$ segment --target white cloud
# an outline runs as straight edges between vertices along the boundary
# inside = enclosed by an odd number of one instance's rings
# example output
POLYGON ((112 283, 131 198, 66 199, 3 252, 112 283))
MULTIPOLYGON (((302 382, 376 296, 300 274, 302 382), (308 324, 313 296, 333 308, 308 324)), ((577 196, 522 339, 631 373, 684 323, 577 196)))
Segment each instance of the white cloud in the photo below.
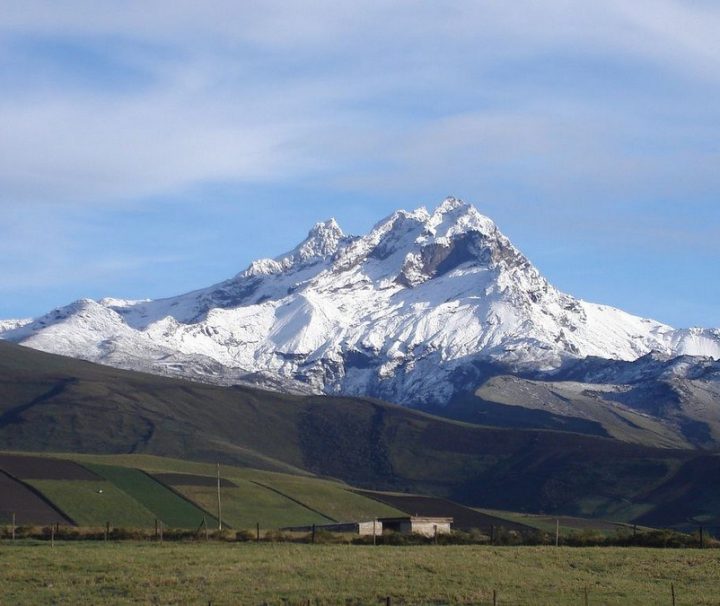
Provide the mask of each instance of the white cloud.
MULTIPOLYGON (((608 100, 579 91, 567 122, 554 110, 565 102, 551 85, 523 81, 511 73, 517 63, 547 56, 561 67, 563 59, 598 55, 598 61, 626 57, 687 78, 689 73, 718 85, 720 12, 714 7, 672 1, 581 3, 553 0, 541 3, 453 2, 420 5, 414 2, 372 2, 349 4, 333 2, 132 2, 113 4, 75 0, 65 3, 26 1, 5 3, 0 31, 9 39, 37 36, 79 40, 146 74, 151 82, 134 90, 110 91, 102 84, 79 87, 49 82, 35 94, 10 91, 0 103, 0 154, 7 159, 0 167, 0 200, 93 202, 173 192, 201 182, 220 180, 286 180, 299 177, 358 179, 354 166, 366 164, 365 157, 372 157, 378 173, 359 177, 381 182, 388 168, 411 180, 415 173, 427 180, 427 168, 471 183, 480 161, 541 172, 530 156, 548 154, 584 174, 578 159, 589 149, 591 161, 624 179, 628 170, 614 161, 620 142, 616 133, 580 123, 580 116, 597 116, 608 100)), ((649 129, 667 128, 660 117, 651 124, 643 117, 649 129)), ((619 86, 608 73, 604 86, 619 86)), ((636 110, 626 108, 631 120, 636 110)))

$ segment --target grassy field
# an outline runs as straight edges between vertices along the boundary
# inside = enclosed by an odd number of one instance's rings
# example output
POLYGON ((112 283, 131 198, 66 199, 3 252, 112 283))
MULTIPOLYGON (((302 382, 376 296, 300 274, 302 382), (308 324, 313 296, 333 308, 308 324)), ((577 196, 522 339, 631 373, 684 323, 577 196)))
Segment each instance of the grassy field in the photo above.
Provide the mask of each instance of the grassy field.
POLYGON ((312 604, 378 604, 390 595, 395 604, 491 604, 494 589, 501 605, 583 605, 586 589, 589 604, 625 605, 671 604, 671 583, 675 585, 678 604, 717 605, 717 576, 720 554, 716 551, 607 549, 452 547, 375 547, 277 544, 220 544, 58 543, 53 549, 46 543, 28 543, 0 548, 0 602, 10 604, 182 603, 187 604, 312 604))
POLYGON ((214 526, 218 523, 212 515, 189 502, 141 471, 135 469, 93 464, 86 464, 87 467, 113 484, 152 513, 167 526, 179 528, 196 528, 200 526, 204 517, 209 525, 214 526))
POLYGON ((28 482, 40 491, 66 514, 79 526, 102 526, 109 521, 115 527, 131 528, 152 526, 156 517, 153 513, 108 481, 89 481, 33 480, 28 482))
POLYGON ((270 487, 339 522, 361 520, 370 520, 381 517, 391 517, 405 514, 387 505, 351 492, 334 482, 297 477, 281 474, 269 474, 257 474, 254 481, 270 487))
MULTIPOLYGON (((632 528, 623 524, 593 519, 564 516, 554 516, 522 513, 483 509, 477 509, 478 511, 514 522, 533 527, 545 532, 554 533, 556 529, 556 521, 560 522, 560 536, 565 536, 582 531, 590 530, 610 535, 616 534, 620 528, 632 528)), ((645 527, 638 526, 643 531, 645 527)))
MULTIPOLYGON (((223 516, 226 522, 237 528, 254 527, 258 521, 265 527, 278 528, 283 526, 322 523, 332 520, 342 521, 369 520, 378 517, 402 515, 398 510, 384 504, 349 491, 349 487, 341 482, 321 479, 309 476, 302 476, 223 465, 221 469, 222 477, 234 482, 244 490, 223 489, 223 516), (268 487, 288 497, 286 498, 263 487, 268 487), (306 507, 319 512, 319 515, 307 510, 306 507), (298 500, 305 508, 289 499, 298 500)), ((60 454, 55 455, 74 460, 86 465, 111 463, 117 466, 135 467, 151 473, 170 472, 189 473, 214 477, 216 472, 215 465, 147 455, 103 455, 60 454)), ((189 490, 185 487, 176 487, 176 490, 212 513, 217 509, 215 491, 205 489, 189 490)))
MULTIPOLYGON (((329 523, 329 519, 310 510, 272 491, 252 483, 252 482, 234 480, 239 484, 237 488, 222 488, 222 520, 236 529, 253 529, 258 522, 263 528, 281 528, 287 526, 293 526, 329 523)), ((176 490, 194 502, 210 511, 217 507, 217 493, 215 488, 196 486, 174 486, 176 490)))

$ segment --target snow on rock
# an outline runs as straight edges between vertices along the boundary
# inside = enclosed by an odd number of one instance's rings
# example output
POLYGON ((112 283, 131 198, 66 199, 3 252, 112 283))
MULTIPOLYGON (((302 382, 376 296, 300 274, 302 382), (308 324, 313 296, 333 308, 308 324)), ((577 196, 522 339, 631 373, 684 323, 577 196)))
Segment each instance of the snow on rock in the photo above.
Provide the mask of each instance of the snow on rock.
POLYGON ((294 390, 376 396, 407 404, 443 404, 457 390, 472 387, 474 364, 491 361, 522 370, 553 370, 569 360, 591 357, 632 361, 651 352, 669 356, 682 354, 720 358, 720 330, 680 330, 609 307, 581 301, 556 290, 499 230, 491 220, 463 201, 450 197, 434 210, 396 211, 362 237, 346 236, 334 220, 316 224, 298 247, 279 257, 257 261, 230 280, 183 295, 157 301, 82 300, 32 321, 0 322, 0 337, 33 347, 122 367, 177 374, 227 383, 252 374, 294 390))
POLYGON ((711 357, 716 359, 720 359, 720 329, 715 329, 692 328, 688 329, 675 331, 672 337, 672 350, 681 355, 711 357))
POLYGON ((23 319, 14 319, 0 320, 0 336, 4 332, 15 330, 33 322, 32 318, 25 318, 23 319))

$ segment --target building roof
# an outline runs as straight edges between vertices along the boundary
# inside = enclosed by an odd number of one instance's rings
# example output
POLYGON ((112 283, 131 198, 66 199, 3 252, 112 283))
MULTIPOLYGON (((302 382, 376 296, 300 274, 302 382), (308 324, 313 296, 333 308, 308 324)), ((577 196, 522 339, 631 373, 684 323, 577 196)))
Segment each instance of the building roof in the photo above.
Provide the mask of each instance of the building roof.
POLYGON ((420 516, 399 516, 401 517, 379 518, 379 521, 383 523, 403 522, 420 523, 448 523, 452 524, 454 518, 450 517, 442 517, 420 516))

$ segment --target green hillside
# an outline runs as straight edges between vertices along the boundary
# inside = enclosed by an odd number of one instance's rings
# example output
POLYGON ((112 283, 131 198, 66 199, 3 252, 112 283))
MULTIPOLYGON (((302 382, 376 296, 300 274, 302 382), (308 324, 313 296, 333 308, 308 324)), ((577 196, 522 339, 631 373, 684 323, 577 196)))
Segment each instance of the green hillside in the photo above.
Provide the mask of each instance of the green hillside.
MULTIPOLYGON (((443 419, 369 399, 290 396, 246 388, 225 388, 119 370, 46 354, 0 341, 0 449, 161 456, 277 472, 338 478, 357 487, 437 495, 475 506, 509 510, 603 517, 628 521, 658 511, 654 524, 684 524, 700 515, 708 523, 720 524, 720 514, 709 512, 701 500, 714 502, 720 489, 714 480, 720 472, 718 457, 704 457, 702 465, 691 465, 703 455, 699 451, 655 448, 569 432, 491 428, 443 419), (679 470, 693 469, 681 516, 663 505, 679 470)), ((296 499, 317 511, 321 485, 296 499)), ((348 504, 325 515, 335 520, 362 511, 348 504)), ((172 470, 213 475, 214 465, 198 465, 172 470)), ((287 483, 276 490, 291 498, 297 489, 287 483)), ((276 488, 258 478, 260 484, 276 488)))

